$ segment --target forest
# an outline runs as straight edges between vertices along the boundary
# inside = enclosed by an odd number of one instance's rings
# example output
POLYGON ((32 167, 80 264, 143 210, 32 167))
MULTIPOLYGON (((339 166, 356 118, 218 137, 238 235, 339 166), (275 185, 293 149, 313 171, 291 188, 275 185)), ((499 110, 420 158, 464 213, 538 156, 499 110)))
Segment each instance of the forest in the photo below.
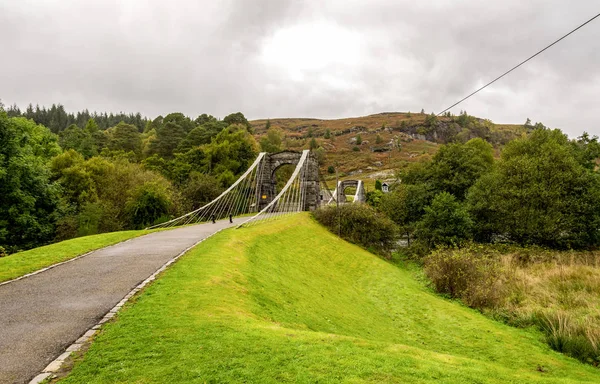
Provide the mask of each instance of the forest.
POLYGON ((256 157, 259 147, 251 133, 250 125, 242 113, 232 113, 221 120, 205 113, 193 120, 180 113, 173 113, 150 120, 134 115, 81 112, 69 115, 60 104, 49 109, 29 106, 23 113, 18 107, 0 108, 0 248, 0 254, 8 254, 56 241, 79 236, 126 229, 138 229, 193 209, 213 199, 240 175, 256 157))

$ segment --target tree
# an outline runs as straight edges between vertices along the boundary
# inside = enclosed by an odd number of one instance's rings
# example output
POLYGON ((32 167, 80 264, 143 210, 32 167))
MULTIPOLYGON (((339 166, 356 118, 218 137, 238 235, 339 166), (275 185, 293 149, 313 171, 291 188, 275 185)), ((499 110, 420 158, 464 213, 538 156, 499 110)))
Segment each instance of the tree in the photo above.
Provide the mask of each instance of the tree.
MULTIPOLYGON (((195 124, 187 117, 180 113, 172 113, 163 118, 159 116, 152 123, 156 132, 156 139, 151 142, 149 153, 152 154, 157 154, 165 158, 172 158, 181 143, 195 127, 195 124)), ((189 147, 183 148, 188 149, 189 147)))
POLYGON ((461 111, 456 119, 456 121, 459 125, 459 126, 463 128, 467 128, 472 121, 472 118, 468 115, 466 111, 461 111))
POLYGON ((586 168, 591 171, 595 170, 597 166, 597 160, 600 159, 600 144, 598 136, 589 137, 589 133, 585 132, 575 140, 571 141, 571 143, 574 148, 574 152, 577 159, 580 164, 586 168))
POLYGON ((66 150, 73 149, 82 154, 86 159, 97 154, 97 147, 94 142, 92 135, 88 130, 80 128, 76 124, 71 124, 69 127, 59 133, 59 142, 61 147, 66 150))
POLYGON ((432 114, 426 116, 424 124, 426 127, 433 128, 437 126, 438 121, 437 117, 434 113, 430 113, 432 114))
POLYGON ((375 183, 375 190, 383 191, 382 190, 382 184, 380 180, 376 180, 375 183))
POLYGON ((441 246, 453 246, 460 245, 470 238, 473 226, 473 222, 467 211, 457 200, 454 196, 446 192, 442 192, 435 196, 430 206, 425 208, 425 213, 420 221, 416 224, 416 237, 430 247, 441 246))
POLYGON ((356 145, 361 145, 362 143, 362 138, 360 134, 356 135, 355 139, 356 139, 355 141, 356 145))
POLYGON ((211 142, 203 147, 205 155, 204 163, 206 171, 211 174, 222 180, 225 186, 231 181, 233 177, 238 175, 245 171, 251 163, 256 158, 258 151, 258 146, 251 134, 247 131, 245 126, 239 125, 234 125, 220 132, 211 142))
POLYGON ((10 252, 30 248, 42 244, 51 240, 54 234, 55 212, 58 206, 58 188, 50 179, 50 174, 47 164, 51 157, 60 153, 60 148, 57 143, 57 137, 44 127, 24 118, 9 118, 6 113, 0 107, 0 245, 10 252))
POLYGON ((171 206, 170 195, 163 184, 149 182, 140 185, 136 187, 127 201, 125 207, 126 213, 130 218, 133 228, 141 229, 153 224, 162 219, 166 222, 171 206))
POLYGON ((109 137, 110 137, 108 145, 111 150, 116 151, 132 152, 138 157, 141 153, 141 136, 136 126, 122 122, 121 122, 109 130, 109 137))
POLYGON ((329 167, 328 165, 327 172, 330 174, 334 174, 335 172, 335 167, 331 165, 329 167))
POLYGON ((267 131, 271 128, 271 124, 270 119, 267 119, 265 126, 265 130, 267 131))
POLYGON ((434 156, 430 163, 418 163, 410 168, 407 174, 403 177, 403 181, 408 184, 425 183, 429 189, 435 193, 444 191, 452 194, 460 200, 464 199, 469 188, 483 175, 490 171, 493 165, 493 153, 492 146, 481 138, 475 138, 464 144, 454 143, 441 146, 439 150, 434 156))
POLYGON ((373 207, 378 208, 384 195, 384 193, 380 190, 375 189, 377 190, 367 192, 366 195, 366 203, 373 207))
MULTIPOLYGON (((197 126, 203 125, 207 123, 211 123, 218 122, 217 118, 213 117, 215 116, 204 114, 202 114, 198 116, 194 121, 197 126)), ((224 123, 222 124, 226 124, 228 123, 224 123)))
POLYGON ((309 145, 311 150, 315 150, 318 146, 318 144, 315 138, 314 137, 310 140, 310 144, 309 145))
POLYGON ((234 125, 242 125, 246 128, 248 132, 252 133, 252 128, 250 123, 249 122, 241 112, 236 112, 238 113, 233 113, 225 117, 223 120, 227 126, 234 125))
POLYGON ((90 118, 86 123, 85 127, 83 128, 91 135, 92 135, 99 131, 99 129, 98 125, 94 119, 92 118, 90 118))
POLYGON ((500 237, 521 244, 534 244, 559 248, 582 248, 598 245, 600 238, 600 184, 599 175, 583 165, 578 157, 576 148, 560 130, 536 129, 527 137, 514 140, 504 148, 499 162, 492 172, 479 179, 469 192, 468 197, 469 210, 477 223, 476 234, 478 240, 487 241, 500 237))
POLYGON ((324 148, 323 147, 319 147, 315 149, 314 148, 313 152, 316 158, 318 163, 320 166, 324 164, 325 164, 326 158, 326 152, 324 148))
POLYGON ((189 209, 192 210, 196 209, 213 200, 223 191, 218 180, 212 176, 195 171, 192 171, 182 189, 183 196, 187 201, 189 205, 189 209))
POLYGON ((377 134, 375 142, 377 144, 381 144, 383 141, 382 137, 378 134, 377 134))
POLYGON ((401 230, 407 237, 410 246, 411 236, 415 228, 416 223, 421 219, 425 212, 425 208, 430 204, 431 200, 430 192, 427 191, 423 185, 414 185, 400 184, 391 192, 383 195, 380 202, 379 210, 384 213, 398 225, 401 230))
POLYGON ((328 127, 325 131, 324 138, 326 139, 330 139, 331 137, 331 133, 329 128, 328 127))
POLYGON ((215 120, 210 120, 192 129, 187 135, 183 141, 182 140, 176 150, 178 152, 185 152, 193 148, 201 145, 210 143, 212 138, 217 136, 216 135, 227 127, 224 122, 215 120))
POLYGON ((282 135, 280 130, 274 128, 270 128, 267 132, 267 134, 261 138, 260 142, 260 146, 262 151, 272 153, 279 152, 283 149, 281 148, 282 142, 282 135))

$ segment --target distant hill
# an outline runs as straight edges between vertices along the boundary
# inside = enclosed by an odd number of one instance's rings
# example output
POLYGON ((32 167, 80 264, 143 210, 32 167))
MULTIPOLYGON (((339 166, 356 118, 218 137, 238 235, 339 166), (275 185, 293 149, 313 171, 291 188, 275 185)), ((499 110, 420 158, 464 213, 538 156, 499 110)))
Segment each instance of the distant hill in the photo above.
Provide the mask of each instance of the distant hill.
POLYGON ((354 178, 370 180, 381 179, 394 179, 394 171, 413 162, 423 160, 436 152, 440 144, 456 141, 465 141, 477 137, 483 138, 498 148, 509 141, 526 133, 528 129, 522 125, 507 125, 495 124, 488 120, 466 115, 437 117, 422 113, 398 112, 390 112, 366 116, 331 120, 304 118, 279 118, 256 120, 250 122, 256 135, 260 137, 266 133, 267 120, 273 128, 281 129, 284 137, 284 146, 289 149, 298 150, 309 148, 312 137, 325 150, 326 158, 321 168, 321 172, 328 180, 336 177, 327 173, 328 167, 337 165, 342 179, 354 178))

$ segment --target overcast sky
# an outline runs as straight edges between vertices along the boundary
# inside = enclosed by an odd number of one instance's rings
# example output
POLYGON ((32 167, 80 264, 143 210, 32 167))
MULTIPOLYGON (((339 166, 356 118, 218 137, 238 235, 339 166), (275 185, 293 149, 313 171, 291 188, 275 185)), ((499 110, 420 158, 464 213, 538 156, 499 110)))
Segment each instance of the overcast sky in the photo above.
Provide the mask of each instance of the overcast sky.
MULTIPOLYGON (((440 111, 593 16, 600 13, 600 1, 510 0, 499 1, 467 0, 408 1, 390 0, 346 0, 324 1, 261 0, 177 1, 149 0, 0 0, 0 98, 4 104, 18 105, 63 103, 68 111, 84 110, 138 112, 151 117, 177 110, 193 117, 205 112, 220 117, 239 110, 249 118, 302 117, 332 118, 358 116, 387 111, 440 111)), ((457 114, 460 110, 501 123, 523 123, 527 117, 576 136, 585 131, 600 135, 600 18, 452 111, 457 114)))

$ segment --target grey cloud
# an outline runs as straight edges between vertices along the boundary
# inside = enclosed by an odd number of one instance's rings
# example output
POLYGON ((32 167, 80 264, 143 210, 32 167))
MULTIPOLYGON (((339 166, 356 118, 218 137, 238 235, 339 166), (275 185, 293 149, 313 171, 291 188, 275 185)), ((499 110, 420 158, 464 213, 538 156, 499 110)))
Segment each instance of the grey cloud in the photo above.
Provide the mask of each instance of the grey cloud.
MULTIPOLYGON (((9 0, 0 0, 0 43, 3 55, 0 65, 0 97, 4 103, 64 103, 68 110, 139 111, 151 117, 177 110, 193 116, 206 112, 221 116, 239 110, 251 118, 272 117, 312 117, 331 118, 389 111, 440 111, 590 17, 599 12, 596 1, 568 2, 553 0, 486 2, 474 0, 418 2, 393 0, 305 2, 286 0, 231 0, 220 2, 108 1, 39 1, 26 4, 9 0), (302 70, 301 78, 291 78, 287 66, 294 67, 296 58, 281 58, 276 65, 265 61, 261 54, 266 44, 283 29, 300 25, 312 26, 322 22, 345 30, 358 41, 333 41, 356 50, 359 59, 349 62, 335 62, 302 70)), ((600 19, 596 21, 452 111, 463 110, 498 122, 521 123, 528 117, 562 129, 574 136, 585 130, 600 135, 600 126, 595 104, 600 97, 600 19)), ((304 54, 318 63, 318 53, 309 51, 304 54)))

